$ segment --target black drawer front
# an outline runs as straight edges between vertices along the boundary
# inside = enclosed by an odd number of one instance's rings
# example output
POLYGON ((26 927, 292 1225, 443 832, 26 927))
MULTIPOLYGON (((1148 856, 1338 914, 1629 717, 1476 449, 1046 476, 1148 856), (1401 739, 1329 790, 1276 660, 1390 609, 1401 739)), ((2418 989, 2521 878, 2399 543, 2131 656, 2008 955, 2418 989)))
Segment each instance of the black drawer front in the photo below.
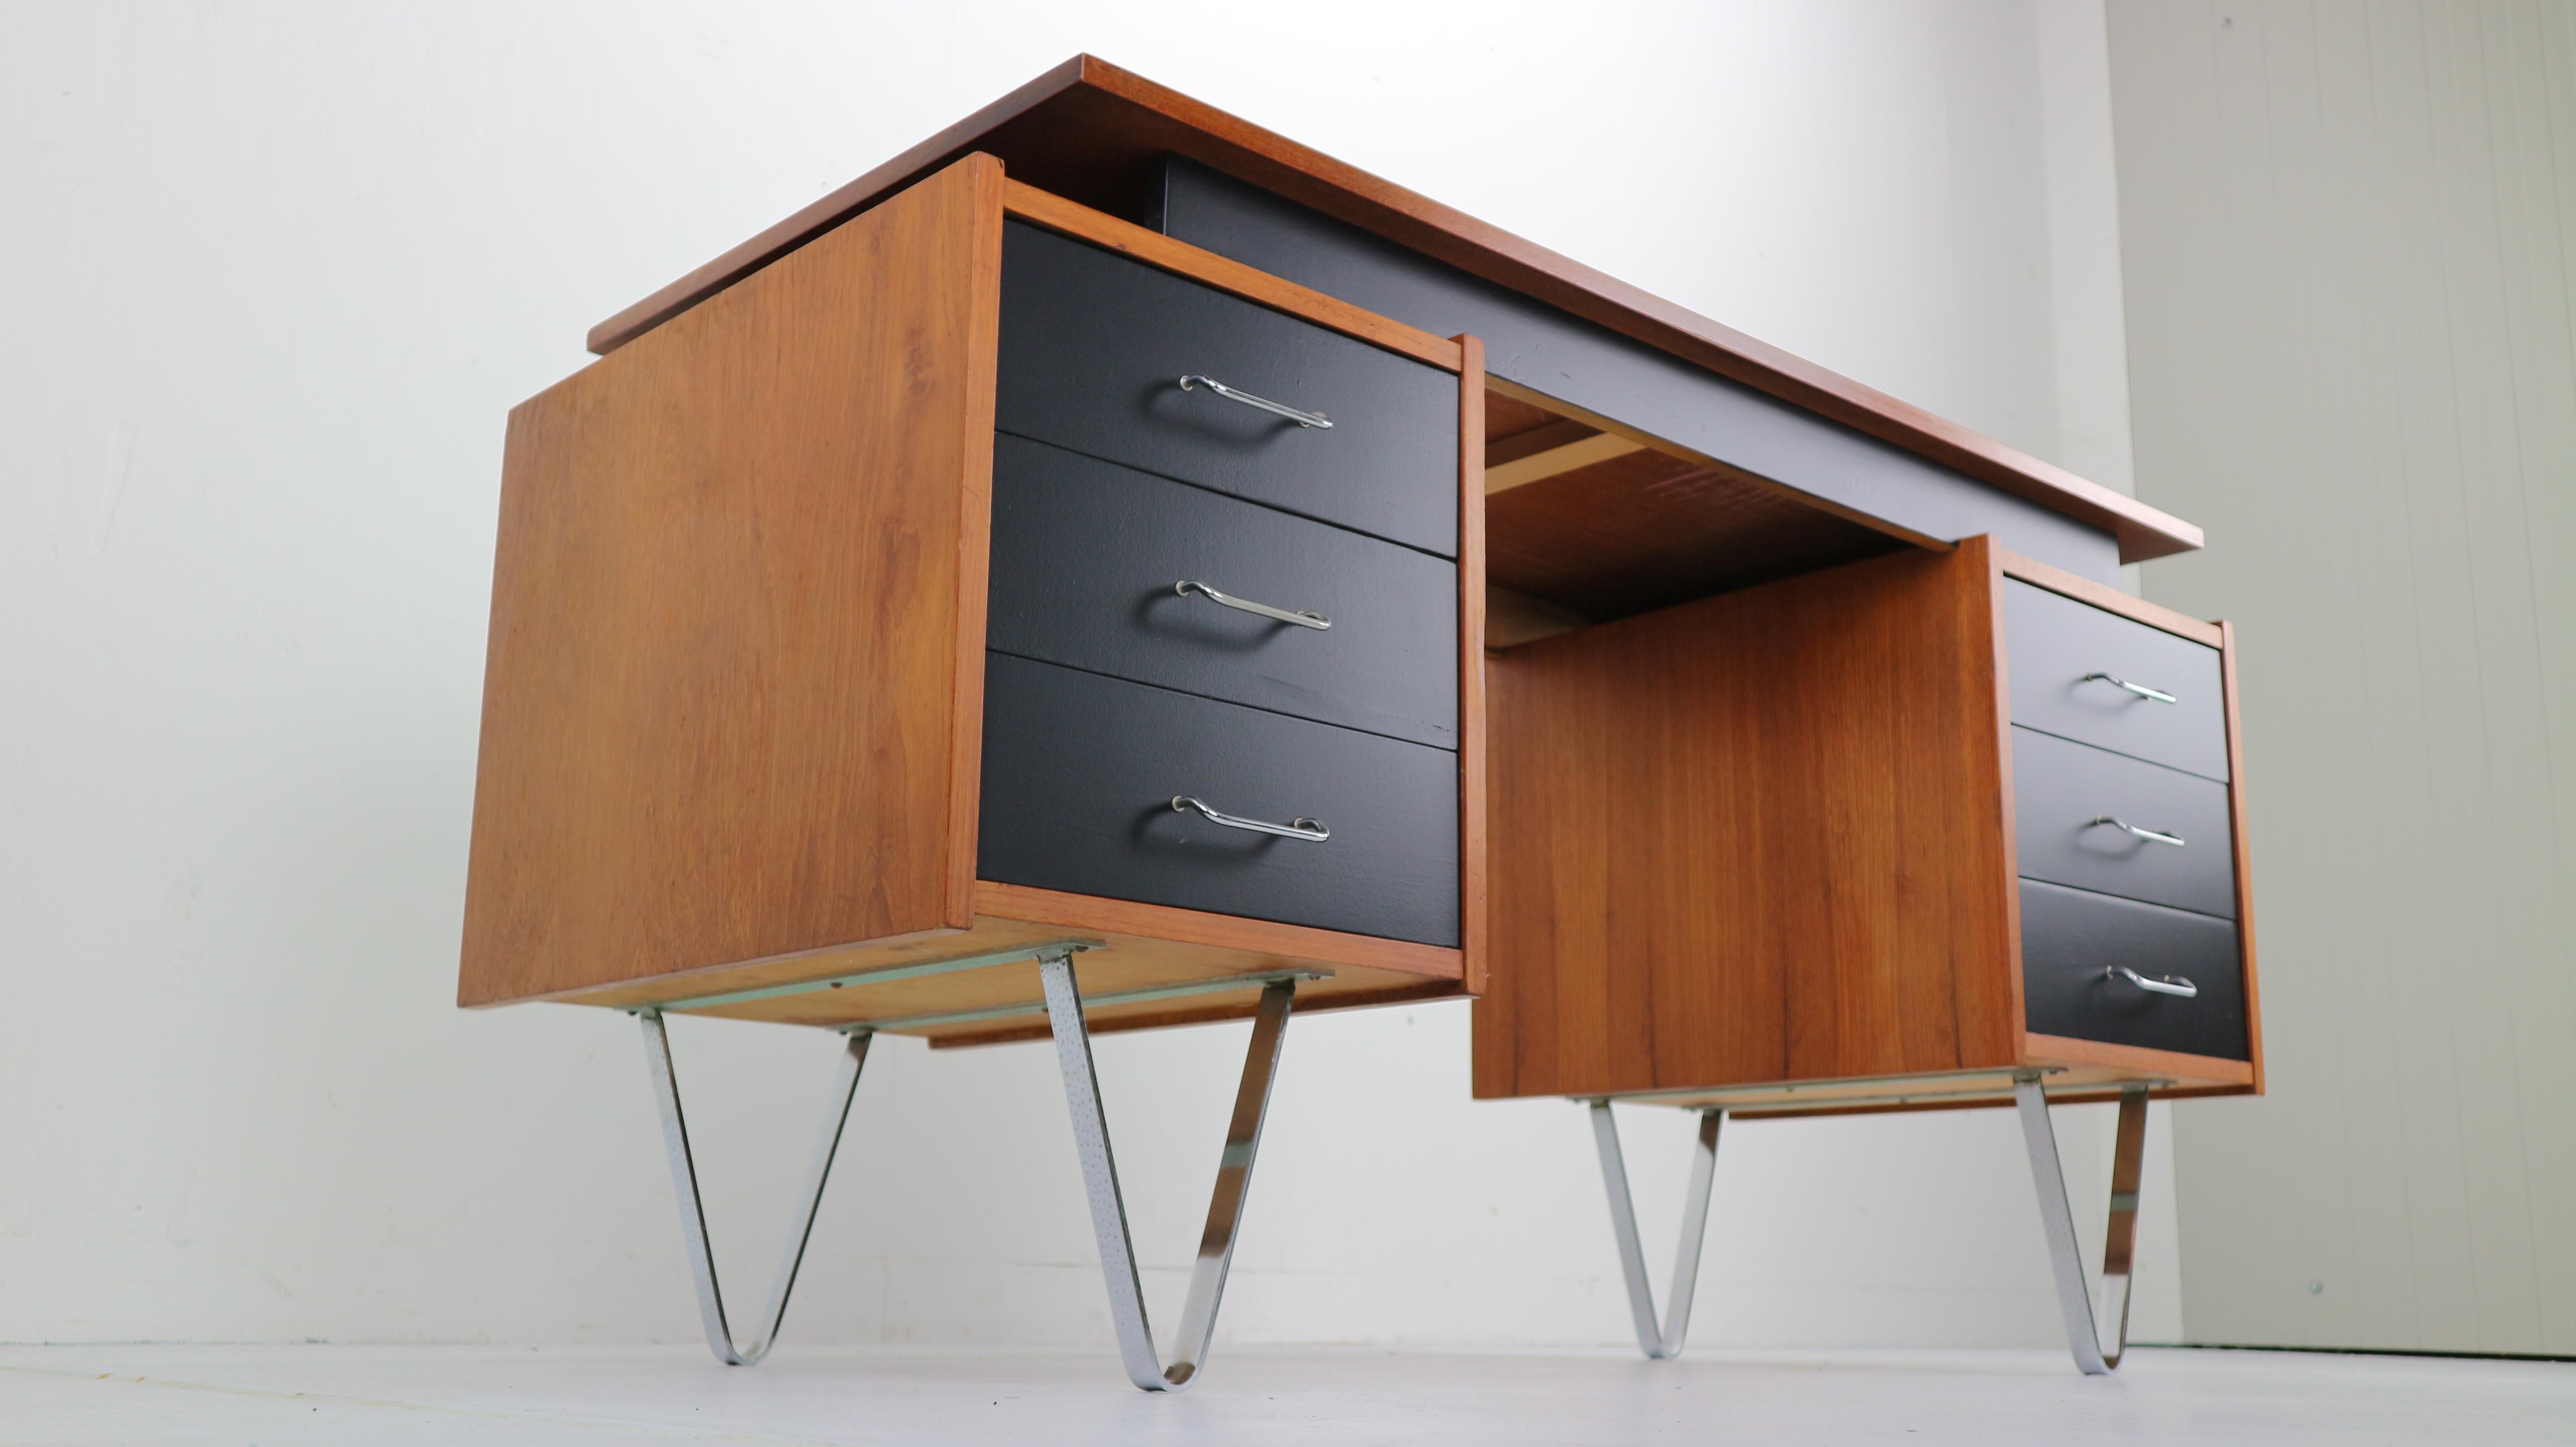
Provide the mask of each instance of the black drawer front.
POLYGON ((2228 777, 2224 710, 2218 650, 2008 577, 2004 583, 2012 722, 2222 781, 2228 777), (2089 676, 2099 673, 2168 693, 2177 701, 2164 703, 2089 676))
POLYGON ((2227 918, 2236 917, 2228 785, 2024 728, 2012 729, 2019 872, 2026 877, 2227 918), (2095 820, 2107 817, 2182 839, 2180 846, 2144 838, 2095 820))
POLYGON ((2236 1060, 2249 1059, 2236 927, 2229 921, 2025 879, 2019 882, 2026 1026, 2038 1033, 2236 1060), (2155 994, 2106 971, 2122 966, 2154 981, 2176 976, 2198 987, 2192 1000, 2155 994))
POLYGON ((1215 489, 1445 556, 1457 555, 1459 383, 1457 376, 1095 248, 1015 222, 1006 226, 997 425, 1000 429, 1215 489), (1312 428, 1177 381, 1184 375, 1204 376, 1244 392, 1330 418, 1331 428, 1312 428))
POLYGON ((1460 938, 1458 758, 1449 752, 996 653, 988 655, 978 876, 991 881, 1137 901, 1452 947, 1460 938), (1285 823, 1305 815, 1329 827, 1332 838, 1320 843, 1241 832, 1171 808, 1174 795, 1191 795, 1226 813, 1285 823))
POLYGON ((1032 441, 1003 435, 996 444, 988 643, 997 650, 1444 748, 1458 747, 1456 565, 1419 552, 1032 441), (1325 631, 1289 624, 1175 592, 1181 580, 1198 580, 1230 596, 1329 619, 1325 631))

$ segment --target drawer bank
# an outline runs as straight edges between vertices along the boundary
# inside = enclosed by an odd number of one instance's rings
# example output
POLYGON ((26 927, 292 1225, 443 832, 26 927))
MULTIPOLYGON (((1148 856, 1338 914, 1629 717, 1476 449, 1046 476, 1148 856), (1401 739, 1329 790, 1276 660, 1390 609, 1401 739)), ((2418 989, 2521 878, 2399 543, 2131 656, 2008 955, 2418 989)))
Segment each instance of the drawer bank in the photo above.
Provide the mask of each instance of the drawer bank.
POLYGON ((1475 997, 1475 1092, 1588 1102, 1642 1348, 1679 1350, 1723 1116, 2005 1104, 2020 1108, 2077 1363, 2117 1365, 2125 1296, 2096 1325, 2048 1121, 2049 1096, 2122 1102, 2106 1287, 2125 1284, 2148 1097, 2261 1089, 2230 635, 2116 592, 2119 565, 2201 546, 2199 530, 1094 59, 1079 56, 595 328, 596 362, 513 410, 508 428, 459 993, 469 1008, 541 999, 622 1009, 639 1019, 710 1349, 747 1365, 774 1343, 872 1038, 907 1033, 944 1047, 1050 1037, 1059 1056, 1123 1363, 1141 1389, 1188 1388, 1206 1360, 1288 1016, 1298 1011, 1475 997), (787 1252, 748 1326, 729 1314, 713 1267, 664 1019, 671 1012, 809 1025, 847 1040, 787 1252), (1174 1356, 1160 1357, 1144 1308, 1089 1048, 1090 1033, 1249 1017, 1254 1028, 1174 1356), (1617 1099, 1699 1111, 1699 1159, 1671 1314, 1656 1321, 1610 1108, 1617 1099))

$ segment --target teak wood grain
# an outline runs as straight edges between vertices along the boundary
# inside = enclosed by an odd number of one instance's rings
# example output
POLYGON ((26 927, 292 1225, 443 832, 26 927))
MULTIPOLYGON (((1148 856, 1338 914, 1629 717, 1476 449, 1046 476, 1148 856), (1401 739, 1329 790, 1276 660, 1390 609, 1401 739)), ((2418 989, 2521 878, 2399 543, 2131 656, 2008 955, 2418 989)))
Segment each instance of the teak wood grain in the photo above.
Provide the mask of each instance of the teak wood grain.
POLYGON ((1461 364, 1458 607, 1459 630, 1460 796, 1463 991, 1470 995, 1481 994, 1488 979, 1490 890, 1487 795, 1490 746, 1486 702, 1487 529, 1486 525, 1484 348, 1479 338, 1463 335, 1457 338, 1461 364))
POLYGON ((2006 554, 1980 536, 1949 550, 1881 557, 1549 638, 1489 658, 1494 974, 1475 1011, 1476 1095, 1619 1094, 1783 1113, 2004 1104, 2012 1069, 2045 1068, 2062 1090, 2149 1079, 2168 1094, 2242 1093, 2262 1085, 2249 932, 2242 939, 2254 1064, 2030 1033, 2024 1019, 2002 578, 2011 574, 2193 639, 2229 643, 2226 631, 2006 554))
MULTIPOLYGON (((2232 625, 2201 620, 2000 548, 1993 553, 1997 575, 2013 577, 2218 650, 2226 747, 2236 933, 2250 1061, 2237 1062, 2151 1051, 2132 1052, 2137 1056, 2163 1056, 2166 1067, 2184 1061, 2197 1076, 2220 1075, 2233 1093, 2263 1094, 2265 1087, 2263 1037, 2257 970, 2241 726, 2237 694, 2237 655, 2232 625)), ((2070 1045, 2096 1052, 2130 1049, 2096 1042, 2070 1042, 2032 1032, 2025 1049, 2034 1060, 2059 1059, 2070 1045)), ((2114 1058, 2097 1054, 2082 1057, 2099 1063, 2114 1058)))
POLYGON ((1110 213, 1135 218, 1155 214, 1161 161, 1170 154, 1190 159, 1952 468, 2116 536, 2123 561, 2138 561, 2202 546, 2200 528, 1610 277, 1605 274, 1088 55, 1079 55, 812 204, 592 329, 591 350, 609 353, 970 152, 996 155, 1023 181, 1110 213))
MULTIPOLYGON (((1473 338, 1437 338, 1007 180, 992 157, 971 155, 518 408, 508 447, 460 1004, 542 998, 623 1007, 785 986, 1070 938, 1099 940, 1077 971, 1094 990, 1153 986, 1293 966, 1326 974, 1301 989, 1302 1010, 1457 995, 1483 976, 1481 842, 1462 857, 1464 929, 1458 950, 976 879, 1002 217, 1016 216, 1462 375, 1460 578, 1462 839, 1481 841, 1485 744, 1480 698, 1482 638, 1482 352, 1473 338)), ((706 1007, 736 1017, 828 1025, 1013 1003, 1032 966, 1002 966, 706 1007)), ((1100 1029, 1134 1028, 1250 1013, 1252 993, 1103 1008, 1100 1029)), ((946 1045, 1015 1037, 1030 1027, 1007 1019, 919 1030, 946 1045)))
POLYGON ((2232 623, 2223 620, 2219 623, 2222 675, 2229 754, 2231 827, 2234 841, 2234 868, 2240 960, 2248 1034, 2252 1094, 2263 1094, 2265 1087, 2265 1060, 2259 990, 2241 729, 2239 715, 2236 642, 2232 623))
POLYGON ((1998 567, 2004 574, 2215 649, 2224 647, 2224 624, 2204 621, 2119 591, 2095 581, 2036 560, 1998 549, 1995 554, 1998 567))
POLYGON ((1476 1011, 1477 1095, 1631 1093, 1771 1080, 1907 1074, 2012 1064, 2021 1032, 2010 1014, 2009 861, 1993 691, 1960 688, 1960 660, 1994 656, 1987 590, 1960 581, 1986 567, 1982 546, 1878 559, 1540 641, 1492 658, 1494 975, 1476 1011))
POLYGON ((2247 1087, 2255 1083, 2255 1068, 2248 1062, 2030 1032, 2025 1039, 2025 1056, 2029 1064, 2068 1067, 2071 1072, 2109 1070, 2129 1078, 2170 1079, 2203 1086, 2247 1087))
POLYGON ((1597 433, 1600 429, 1562 415, 1541 405, 1492 388, 1491 383, 1485 405, 1486 461, 1491 465, 1597 433))
MULTIPOLYGON (((1127 985, 1164 984, 1288 967, 1309 968, 1332 976, 1300 992, 1312 1003, 1394 989, 1435 988, 1454 994, 1462 972, 1461 951, 1233 916, 977 880, 970 926, 925 937, 876 940, 677 975, 656 976, 553 996, 566 1002, 611 1007, 660 1005, 713 995, 820 982, 867 972, 1070 940, 1098 941, 1103 947, 1081 955, 1082 968, 1127 985)), ((981 1008, 1010 996, 995 994, 993 979, 1008 979, 1013 966, 832 991, 818 991, 708 1010, 741 1017, 832 1024, 938 1010, 981 1008)), ((1211 1019, 1250 1012, 1248 1002, 1208 1007, 1211 1019)))
POLYGON ((1602 621, 1904 549, 1907 543, 1817 507, 1783 489, 1723 464, 1697 463, 1651 449, 1633 449, 1488 496, 1488 571, 1494 584, 1602 621))
MULTIPOLYGON (((1489 393, 1487 407, 1507 406, 1517 414, 1537 413, 1539 420, 1522 427, 1498 427, 1489 420, 1485 445, 1488 493, 1507 490, 1508 483, 1501 469, 1523 461, 1590 442, 1600 442, 1609 434, 1571 418, 1559 418, 1516 400, 1489 393)), ((1623 452, 1644 444, 1622 437, 1609 439, 1623 452)), ((1552 469, 1539 475, 1554 475, 1552 469)))
MULTIPOLYGON (((1898 1076, 1766 1082, 1739 1086, 1682 1090, 1635 1099, 1634 1103, 1687 1108, 1722 1107, 1740 1118, 1986 1108, 2012 1104, 2014 1077, 2023 1067, 1898 1076)), ((2244 1093, 2250 1072, 2244 1063, 2038 1036, 2034 1040, 2071 1047, 2025 1063, 2045 1070, 2049 1095, 2054 1104, 2116 1100, 2121 1084, 2151 1081, 2158 1096, 2178 1097, 2244 1093)))
MULTIPOLYGON (((1093 1035, 1251 1018, 1255 1008, 1243 1003, 1209 1004, 1184 1001, 1168 1008, 1146 1003, 1086 1011, 1087 1028, 1093 1035)), ((1310 983, 1299 990, 1295 1007, 1301 1014, 1315 1009, 1374 1008, 1456 997, 1456 986, 1439 982, 1353 988, 1336 981, 1325 985, 1326 994, 1310 983)), ((928 1035, 928 1045, 937 1050, 1049 1038, 1053 1030, 1041 1017, 993 1022, 984 1026, 961 1028, 928 1035)))
POLYGON ((1003 175, 993 159, 972 156, 515 409, 508 432, 459 996, 471 1005, 970 924, 986 550, 1003 175))
MULTIPOLYGON (((1487 571, 1489 582, 1511 594, 1562 610, 1578 622, 1600 622, 1916 546, 1940 549, 1948 544, 1906 531, 1499 378, 1488 378, 1487 405, 1507 420, 1488 437, 1487 571)), ((1535 627, 1508 627, 1506 647, 1560 630, 1534 618, 1535 627)))

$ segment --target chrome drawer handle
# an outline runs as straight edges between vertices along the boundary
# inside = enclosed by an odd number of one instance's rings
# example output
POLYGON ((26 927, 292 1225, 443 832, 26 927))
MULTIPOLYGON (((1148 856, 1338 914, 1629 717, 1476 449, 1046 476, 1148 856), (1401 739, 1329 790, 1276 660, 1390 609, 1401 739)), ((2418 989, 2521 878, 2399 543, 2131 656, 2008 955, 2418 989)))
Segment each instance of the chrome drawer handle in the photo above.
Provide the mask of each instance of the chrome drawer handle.
POLYGON ((1176 795, 1170 803, 1175 812, 1195 811, 1211 822, 1225 827, 1276 836, 1318 842, 1331 838, 1329 829, 1316 820, 1300 817, 1285 825, 1231 815, 1214 809, 1197 798, 1176 795))
POLYGON ((1178 378, 1180 388, 1187 392, 1202 384, 1220 396, 1293 421, 1302 427, 1316 429, 1331 429, 1334 424, 1322 413, 1305 411, 1234 389, 1203 375, 1189 374, 1178 378))
POLYGON ((2102 681, 2110 683, 2136 696, 2168 704, 2178 704, 2177 696, 2159 689, 2122 679, 2104 672, 2097 671, 2086 674, 2081 681, 2102 681))
POLYGON ((2176 847, 2185 847, 2186 841, 2182 836, 2137 826, 2113 816, 2098 816, 2088 822, 2086 828, 2107 825, 2119 829, 2139 839, 2160 843, 2176 847))
POLYGON ((1225 607, 1254 614, 1281 622, 1321 631, 1328 630, 1333 626, 1328 618, 1310 611, 1292 612, 1267 605, 1233 597, 1201 581, 1182 580, 1175 583, 1175 592, 1184 598, 1196 594, 1225 607))
POLYGON ((2112 966, 2105 969, 2103 979, 2123 978, 2144 991, 2186 999, 2197 998, 2197 986, 2186 978, 2168 976, 2161 979, 2149 979, 2126 967, 2112 966))

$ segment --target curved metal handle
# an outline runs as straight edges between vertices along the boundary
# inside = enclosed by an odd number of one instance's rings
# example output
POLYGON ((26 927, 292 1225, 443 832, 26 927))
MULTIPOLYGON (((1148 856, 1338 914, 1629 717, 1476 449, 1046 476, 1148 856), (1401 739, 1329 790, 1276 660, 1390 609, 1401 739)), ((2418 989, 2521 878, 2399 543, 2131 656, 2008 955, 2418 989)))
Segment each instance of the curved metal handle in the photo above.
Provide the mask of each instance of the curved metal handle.
POLYGON ((2081 681, 2102 681, 2110 683, 2138 697, 2169 704, 2179 703, 2177 696, 2168 692, 2142 684, 2122 679, 2104 672, 2097 671, 2086 674, 2081 681))
POLYGON ((2105 969, 2103 977, 2107 979, 2124 978, 2137 987, 2148 992, 2186 999, 2197 998, 2197 986, 2186 978, 2169 976, 2158 979, 2149 979, 2126 967, 2110 966, 2105 969))
POLYGON ((1174 585, 1176 593, 1185 597, 1196 594, 1225 607, 1254 614, 1281 622, 1321 631, 1329 630, 1332 625, 1328 618, 1310 611, 1292 612, 1267 605, 1230 596, 1202 581, 1182 579, 1174 585))
POLYGON ((1188 374, 1177 379, 1179 385, 1184 392, 1203 385, 1220 396, 1293 421, 1302 427, 1314 429, 1330 429, 1334 425, 1324 414, 1302 410, 1234 389, 1201 374, 1188 374))
POLYGON ((1217 810, 1194 797, 1176 795, 1170 803, 1174 811, 1195 811, 1211 822, 1226 827, 1281 837, 1320 842, 1330 839, 1330 829, 1314 819, 1300 817, 1285 825, 1231 815, 1217 810))
POLYGON ((2178 835, 2134 825, 2113 816, 2098 816, 2088 822, 2086 827, 2111 826, 2121 830, 2136 838, 2177 847, 2186 847, 2186 840, 2178 835))

